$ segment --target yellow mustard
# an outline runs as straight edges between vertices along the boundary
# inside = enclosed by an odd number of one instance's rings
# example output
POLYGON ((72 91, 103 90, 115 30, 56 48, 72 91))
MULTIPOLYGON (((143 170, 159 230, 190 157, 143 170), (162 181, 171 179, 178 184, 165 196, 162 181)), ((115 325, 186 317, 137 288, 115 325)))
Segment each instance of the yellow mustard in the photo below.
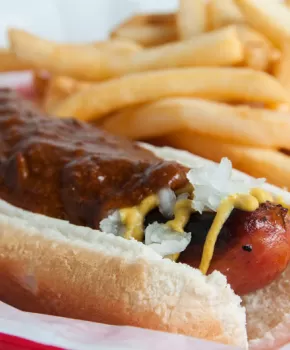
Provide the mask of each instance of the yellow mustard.
MULTIPOLYGON (((207 235, 199 268, 205 274, 207 273, 212 259, 216 242, 219 234, 224 224, 230 215, 234 208, 249 212, 254 211, 259 207, 259 205, 267 201, 273 202, 273 196, 268 192, 258 188, 254 188, 249 195, 241 194, 232 195, 222 201, 217 211, 215 218, 207 235)), ((121 220, 127 229, 124 237, 128 239, 133 238, 140 241, 144 240, 144 227, 143 227, 145 216, 152 210, 159 205, 159 200, 157 195, 151 195, 143 200, 139 206, 135 206, 131 208, 120 209, 121 220)), ((174 210, 174 219, 167 222, 166 225, 174 231, 180 233, 184 233, 184 229, 189 220, 190 216, 193 211, 190 199, 182 199, 177 201, 174 210)), ((290 210, 290 205, 286 205, 281 197, 278 197, 275 202, 290 210)), ((179 258, 179 254, 175 254, 167 257, 175 261, 179 258)), ((193 190, 192 186, 181 190, 178 193, 186 193, 187 190, 193 190)))
MULTIPOLYGON (((122 223, 126 226, 126 230, 124 238, 128 239, 133 238, 140 241, 144 240, 144 229, 143 225, 145 217, 148 213, 159 205, 159 200, 157 195, 151 195, 142 201, 139 206, 135 206, 130 208, 125 208, 120 210, 120 214, 122 223)), ((167 222, 166 225, 174 230, 174 231, 182 233, 184 232, 184 228, 188 221, 192 210, 191 207, 191 201, 187 199, 177 201, 176 205, 174 209, 174 219, 167 222)), ((192 184, 178 191, 179 194, 185 193, 190 190, 193 191, 192 184)))
POLYGON ((172 230, 177 232, 182 233, 184 232, 184 228, 186 225, 190 217, 192 210, 191 200, 187 199, 183 199, 178 201, 177 202, 174 209, 174 219, 167 222, 166 225, 172 229, 172 230))
POLYGON ((251 190, 251 195, 255 197, 259 202, 260 204, 264 203, 268 201, 272 202, 273 200, 273 196, 268 192, 262 189, 258 188, 255 188, 251 190))
POLYGON ((259 206, 259 202, 255 196, 251 195, 232 195, 222 201, 217 211, 215 218, 209 231, 204 245, 202 257, 199 269, 205 274, 207 273, 210 263, 212 259, 215 245, 217 238, 224 224, 230 215, 233 209, 235 208, 247 211, 252 211, 256 210, 259 206))
POLYGON ((145 216, 159 204, 159 200, 157 195, 151 195, 142 201, 139 206, 135 206, 131 208, 125 208, 120 210, 120 214, 122 223, 126 226, 126 230, 124 238, 128 239, 133 238, 139 241, 142 241, 144 237, 144 230, 143 225, 145 216))
POLYGON ((282 205, 283 207, 289 210, 290 210, 290 205, 285 203, 282 197, 283 196, 279 196, 275 199, 275 203, 282 205))
MULTIPOLYGON (((191 200, 187 199, 183 199, 178 201, 177 202, 174 209, 174 219, 167 222, 166 225, 174 231, 180 233, 184 233, 184 228, 188 222, 192 211, 193 211, 191 203, 191 200)), ((176 253, 165 257, 169 259, 170 259, 174 261, 177 261, 180 255, 180 253, 176 253)))
POLYGON ((207 272, 211 261, 213 256, 214 248, 217 238, 225 222, 228 218, 234 208, 250 212, 258 209, 259 205, 268 201, 273 202, 273 196, 265 190, 257 188, 254 188, 249 195, 236 194, 225 199, 220 205, 212 225, 207 236, 203 251, 201 263, 199 268, 205 275, 207 272))

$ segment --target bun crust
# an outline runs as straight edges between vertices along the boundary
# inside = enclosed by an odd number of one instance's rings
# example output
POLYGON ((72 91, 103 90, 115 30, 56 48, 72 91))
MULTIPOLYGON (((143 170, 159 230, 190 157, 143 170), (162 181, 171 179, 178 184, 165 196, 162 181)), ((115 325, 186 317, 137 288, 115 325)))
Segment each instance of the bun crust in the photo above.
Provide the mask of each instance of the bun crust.
POLYGON ((0 299, 23 310, 118 325, 129 325, 185 334, 229 344, 233 344, 245 347, 247 343, 245 327, 245 311, 240 305, 240 298, 234 295, 223 276, 218 271, 207 277, 185 265, 175 263, 161 258, 141 243, 129 241, 93 230, 74 226, 67 223, 23 211, 1 201, 0 212, 10 212, 14 216, 0 215, 0 264, 1 278, 0 299))

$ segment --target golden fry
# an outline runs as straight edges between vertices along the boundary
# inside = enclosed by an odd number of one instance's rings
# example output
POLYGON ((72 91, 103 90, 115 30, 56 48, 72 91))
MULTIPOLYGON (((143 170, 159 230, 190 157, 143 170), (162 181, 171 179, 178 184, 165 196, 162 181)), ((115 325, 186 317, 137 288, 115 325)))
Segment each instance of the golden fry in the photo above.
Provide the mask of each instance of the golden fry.
POLYGON ((237 25, 236 28, 239 37, 243 44, 245 52, 244 65, 257 70, 267 71, 271 65, 273 61, 277 59, 277 49, 275 49, 270 40, 258 32, 246 25, 237 25))
POLYGON ((98 80, 121 75, 128 73, 174 67, 180 67, 202 65, 204 66, 209 65, 215 66, 236 64, 243 60, 243 49, 236 32, 234 28, 227 28, 210 33, 206 33, 187 42, 174 43, 151 49, 141 51, 131 55, 114 54, 112 50, 104 50, 88 46, 67 46, 45 41, 27 33, 16 30, 10 31, 10 37, 12 48, 17 55, 28 61, 34 66, 43 68, 54 74, 70 76, 76 79, 85 80, 98 80))
POLYGON ((89 86, 89 83, 77 81, 68 77, 62 76, 56 76, 51 78, 48 85, 45 95, 43 106, 44 110, 48 113, 52 111, 65 99, 69 96, 78 91, 89 86))
POLYGON ((44 98, 47 92, 51 77, 47 72, 41 71, 34 71, 33 74, 33 87, 35 94, 35 101, 38 105, 39 107, 43 109, 44 98))
POLYGON ((119 25, 118 27, 113 30, 111 34, 111 38, 116 39, 129 39, 145 47, 150 47, 160 45, 177 40, 177 32, 175 22, 176 15, 172 13, 166 14, 149 14, 135 15, 119 25))
POLYGON ((249 175, 260 178, 267 178, 268 182, 281 187, 286 187, 290 188, 290 157, 275 150, 269 149, 262 149, 251 147, 239 146, 221 142, 216 139, 203 136, 194 133, 190 131, 180 131, 166 136, 162 143, 166 142, 169 145, 174 147, 183 149, 205 158, 218 162, 220 161, 222 157, 227 157, 232 161, 234 168, 249 174, 249 175))
POLYGON ((179 0, 179 10, 177 16, 177 24, 179 35, 181 40, 189 39, 196 35, 200 34, 206 31, 207 27, 207 13, 206 2, 203 0, 179 0))
POLYGON ((244 23, 245 19, 239 9, 234 2, 234 0, 209 0, 208 5, 208 10, 209 26, 208 24, 210 30, 217 29, 231 24, 235 24, 244 23))
POLYGON ((118 25, 113 31, 113 33, 119 29, 120 28, 128 27, 133 26, 156 25, 174 25, 176 22, 176 14, 174 13, 140 13, 134 15, 118 25))
POLYGON ((205 135, 223 140, 229 143, 248 145, 259 147, 274 147, 281 148, 290 146, 290 114, 263 109, 253 108, 246 106, 231 106, 227 104, 191 98, 173 98, 162 100, 127 110, 119 112, 112 116, 104 119, 103 128, 110 132, 134 139, 138 139, 153 138, 177 131, 181 129, 187 129, 199 134, 205 135))
POLYGON ((243 47, 239 39, 235 28, 229 27, 197 36, 189 40, 173 43, 150 49, 144 50, 116 63, 112 69, 112 75, 116 76, 134 72, 181 67, 204 66, 228 66, 242 62, 244 58, 244 52, 243 47))
POLYGON ((72 115, 83 120, 95 120, 110 113, 122 108, 167 97, 183 97, 190 96, 218 100, 242 102, 262 102, 266 104, 272 104, 289 103, 288 95, 280 84, 272 77, 264 72, 254 71, 250 69, 226 68, 183 68, 133 74, 94 85, 75 94, 59 105, 54 112, 57 116, 67 117, 72 115))
POLYGON ((111 39, 111 40, 95 42, 91 44, 94 47, 105 51, 108 53, 112 52, 112 54, 116 54, 116 53, 121 56, 130 55, 133 53, 138 52, 143 49, 142 46, 135 42, 129 39, 111 39))
POLYGON ((0 72, 17 71, 29 70, 32 68, 30 64, 24 62, 20 59, 12 52, 6 49, 0 49, 0 72))
POLYGON ((283 44, 283 46, 280 59, 277 63, 274 68, 274 75, 281 84, 287 91, 290 97, 290 40, 285 40, 283 44))
POLYGON ((176 28, 170 25, 148 25, 144 26, 135 26, 137 27, 132 26, 119 29, 112 37, 113 38, 125 39, 129 39, 145 47, 152 47, 161 45, 169 43, 174 41, 177 39, 177 35, 176 28))
MULTIPOLYGON (((124 57, 124 48, 120 49, 120 43, 117 44, 113 41, 109 50, 109 43, 106 48, 98 48, 91 45, 64 45, 41 39, 24 31, 15 29, 9 30, 9 38, 11 49, 17 57, 36 69, 43 69, 48 71, 53 74, 69 76, 82 80, 95 80, 104 79, 111 75, 112 65, 115 62, 124 57)), ((131 42, 131 53, 134 53, 141 48, 131 42)), ((128 57, 128 43, 126 43, 126 52, 128 57)))
POLYGON ((290 9, 283 3, 279 1, 267 0, 235 0, 235 2, 238 6, 245 17, 248 23, 267 37, 273 42, 273 44, 279 48, 283 48, 282 47, 284 40, 290 36, 290 9))

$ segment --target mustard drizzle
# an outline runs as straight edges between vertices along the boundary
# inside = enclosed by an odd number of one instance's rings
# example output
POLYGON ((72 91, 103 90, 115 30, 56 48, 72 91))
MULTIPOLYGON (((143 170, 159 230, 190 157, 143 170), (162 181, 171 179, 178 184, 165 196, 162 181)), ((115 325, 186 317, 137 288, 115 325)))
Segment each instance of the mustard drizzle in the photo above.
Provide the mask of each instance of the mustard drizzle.
MULTIPOLYGON (((278 197, 274 200, 272 195, 266 191, 255 187, 248 195, 244 194, 238 194, 232 195, 224 199, 217 210, 215 218, 207 235, 203 250, 201 262, 199 268, 202 273, 206 274, 209 268, 214 252, 214 248, 219 234, 224 224, 232 212, 235 208, 245 211, 251 212, 257 210, 259 205, 267 201, 274 202, 290 210, 290 205, 286 205, 281 197, 278 197)), ((124 238, 128 239, 133 238, 140 241, 144 240, 144 229, 143 225, 145 216, 152 210, 159 205, 159 200, 157 195, 151 195, 143 200, 139 206, 121 209, 120 212, 122 222, 127 228, 124 238)), ((193 211, 190 199, 182 199, 177 201, 174 210, 174 219, 170 220, 165 224, 174 231, 180 233, 184 233, 184 229, 190 218, 190 216, 193 211)), ((179 253, 166 257, 176 261, 180 254, 179 253)), ((179 193, 186 193, 191 187, 187 187, 179 191, 179 193)))
POLYGON ((122 223, 126 226, 126 230, 124 238, 129 239, 133 238, 139 241, 142 241, 144 237, 144 230, 143 225, 145 216, 152 210, 159 205, 159 200, 157 195, 151 195, 142 201, 139 206, 135 206, 131 208, 125 208, 120 210, 120 214, 122 223))

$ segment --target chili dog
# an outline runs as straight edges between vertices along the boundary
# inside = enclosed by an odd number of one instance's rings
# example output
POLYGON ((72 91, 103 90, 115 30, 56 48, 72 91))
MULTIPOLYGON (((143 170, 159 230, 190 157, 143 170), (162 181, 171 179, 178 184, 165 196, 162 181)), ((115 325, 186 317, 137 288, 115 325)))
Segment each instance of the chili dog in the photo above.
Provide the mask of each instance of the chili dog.
POLYGON ((0 299, 21 309, 114 324, 123 324, 181 333, 216 341, 247 347, 249 338, 251 344, 262 344, 264 334, 276 329, 290 310, 287 303, 289 288, 286 283, 290 256, 290 227, 287 202, 290 198, 288 193, 242 174, 234 173, 237 179, 232 179, 230 162, 226 158, 218 165, 179 151, 132 143, 108 134, 91 125, 71 119, 58 119, 41 115, 9 90, 0 90, 0 237, 0 276, 1 280, 0 299), (247 310, 248 338, 245 323, 245 310, 240 304, 240 295, 247 310), (275 294, 276 306, 272 309, 271 304, 275 294), (259 309, 264 305, 264 313, 259 309))

